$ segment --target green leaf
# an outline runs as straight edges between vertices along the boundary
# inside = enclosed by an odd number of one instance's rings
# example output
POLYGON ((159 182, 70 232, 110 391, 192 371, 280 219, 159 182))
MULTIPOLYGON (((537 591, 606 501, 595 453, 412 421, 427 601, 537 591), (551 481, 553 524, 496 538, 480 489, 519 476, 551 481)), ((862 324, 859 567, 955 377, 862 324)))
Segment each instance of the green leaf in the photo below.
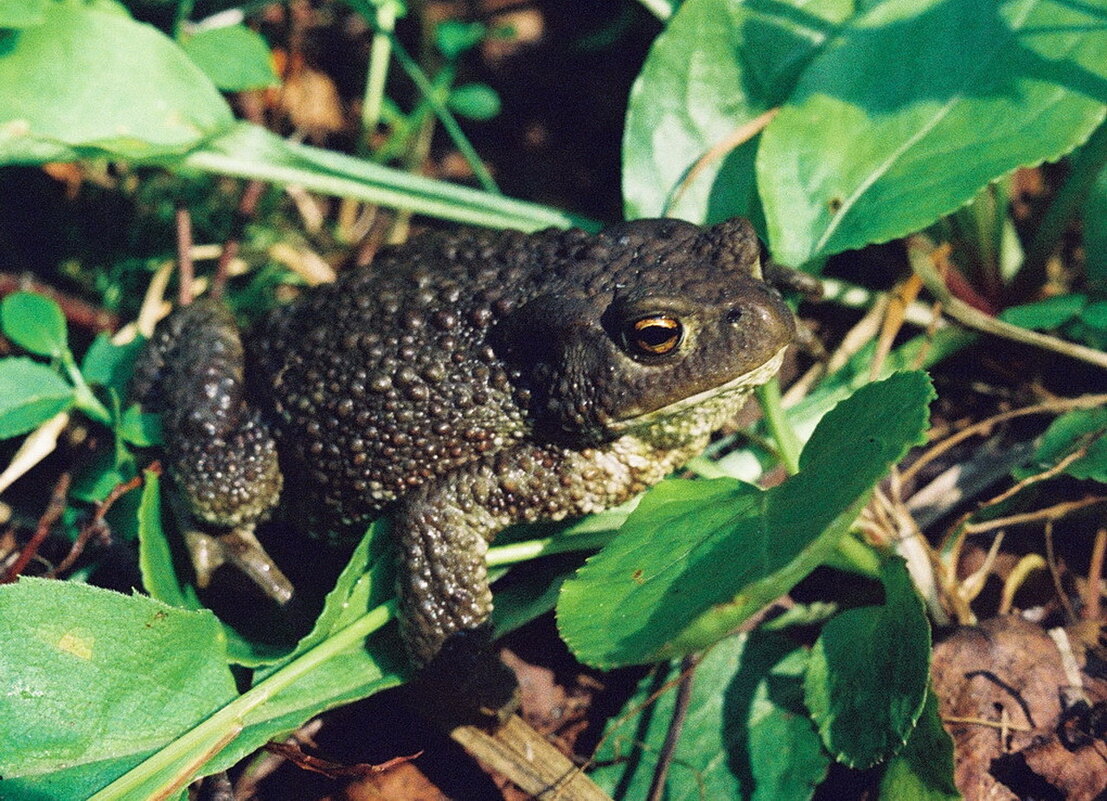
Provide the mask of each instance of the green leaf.
POLYGON ((139 564, 144 588, 153 598, 175 607, 187 609, 200 609, 201 605, 194 587, 179 576, 174 561, 171 549, 162 524, 160 481, 158 474, 146 469, 138 516, 139 552, 139 564))
POLYGON ((0 0, 0 28, 21 28, 41 24, 44 20, 48 0, 0 0))
MULTIPOLYGON (((695 670, 688 710, 668 775, 665 798, 669 801, 729 800, 770 801, 806 801, 824 775, 829 761, 802 706, 802 677, 807 655, 781 635, 757 633, 726 638, 709 651, 695 670)), ((603 789, 619 799, 646 798, 672 717, 680 668, 673 666, 643 680, 623 709, 609 722, 595 759, 601 765, 589 774, 603 789), (657 699, 652 696, 663 687, 667 688, 657 699)))
MULTIPOLYGON (((279 661, 284 662, 306 652, 349 623, 354 618, 386 600, 394 585, 390 572, 394 566, 391 557, 392 543, 388 529, 390 524, 386 518, 379 518, 371 524, 338 577, 334 587, 326 596, 322 610, 310 632, 300 639, 293 650, 279 661)), ((259 679, 268 673, 260 672, 259 679)))
MULTIPOLYGON (((349 624, 307 652, 275 669, 255 686, 118 778, 93 798, 97 801, 115 801, 120 798, 141 799, 155 797, 194 775, 208 775, 230 767, 269 740, 286 735, 313 716, 332 707, 356 701, 401 681, 396 666, 375 655, 379 642, 374 641, 372 653, 366 648, 365 637, 378 629, 390 618, 391 608, 382 606, 368 612, 355 611, 349 624)), ((399 643, 385 635, 379 646, 386 653, 398 651, 399 643)))
POLYGON ((1081 314, 1087 303, 1087 296, 1080 293, 1057 296, 1040 301, 1009 308, 1002 311, 998 317, 1011 324, 1030 329, 1043 330, 1053 329, 1081 314))
POLYGON ((1098 329, 1103 329, 1107 330, 1107 301, 1098 301, 1087 305, 1080 313, 1080 319, 1089 326, 1098 329))
POLYGON ((505 586, 495 586, 495 603, 491 620, 497 638, 526 624, 554 608, 563 582, 576 572, 583 562, 583 557, 578 554, 567 554, 560 557, 549 557, 528 565, 526 569, 513 571, 510 579, 505 582, 505 586))
POLYGON ((1044 433, 1033 459, 1034 466, 1015 471, 1016 478, 1024 478, 1050 468, 1079 448, 1087 448, 1086 454, 1068 465, 1064 472, 1078 479, 1090 479, 1107 484, 1107 409, 1101 408, 1070 411, 1057 418, 1044 433))
POLYGON ((16 357, 0 360, 0 440, 29 432, 58 413, 70 408, 74 403, 74 388, 49 367, 25 357, 16 357))
POLYGON ((300 186, 312 191, 357 199, 468 224, 512 228, 529 231, 551 226, 566 227, 573 225, 594 231, 596 223, 558 210, 411 174, 337 152, 290 142, 259 126, 241 123, 228 132, 191 153, 177 166, 183 169, 300 186))
POLYGON ((805 681, 805 702, 819 728, 825 747, 839 760, 852 767, 867 768, 891 756, 903 746, 914 727, 925 700, 929 672, 930 631, 921 600, 915 592, 904 563, 899 557, 885 560, 880 576, 885 590, 885 604, 846 611, 828 622, 813 648, 805 681))
POLYGON ((793 93, 763 134, 755 168, 773 256, 785 264, 799 265, 821 256, 901 236, 919 229, 970 200, 988 182, 1016 168, 1057 159, 1085 141, 1103 119, 1107 68, 1107 31, 1102 27, 1103 3, 1076 4, 1031 0, 890 0, 875 4, 844 27, 805 70, 793 93))
POLYGON ((879 797, 888 801, 961 801, 962 796, 957 790, 953 780, 954 753, 952 740, 943 727, 939 715, 936 697, 928 691, 923 711, 905 747, 889 764, 881 782, 879 797))
MULTIPOLYGON (((57 602, 42 615, 18 597, 7 607, 5 594, 26 584, 0 586, 0 672, 24 691, 0 696, 0 714, 16 728, 0 728, 0 798, 85 799, 98 788, 97 800, 154 798, 196 775, 206 775, 231 766, 269 740, 284 735, 321 711, 360 699, 400 682, 402 669, 393 656, 403 650, 393 634, 378 635, 369 651, 364 638, 380 629, 394 614, 390 604, 365 608, 381 589, 356 571, 367 564, 364 553, 344 577, 343 602, 333 601, 326 634, 266 671, 255 674, 255 687, 237 696, 225 665, 224 632, 210 612, 181 611, 144 597, 131 598, 81 585, 45 581, 57 602), (58 667, 7 643, 27 636, 24 630, 42 618, 60 631, 62 649, 76 635, 75 647, 99 647, 85 633, 115 635, 117 650, 104 650, 105 675, 89 677, 74 673, 69 664, 58 667), (57 714, 91 712, 71 727, 47 715, 30 719, 43 695, 39 685, 51 681, 58 685, 57 714), (182 620, 206 627, 174 643, 162 644, 156 635, 162 620, 182 620), (85 763, 66 738, 71 734, 92 740, 100 761, 85 763), (141 619, 153 632, 133 631, 126 605, 156 612, 141 619), (15 696, 27 705, 27 725, 4 706, 15 696), (176 716, 176 710, 198 696, 206 703, 198 714, 176 716), (117 757, 108 747, 117 740, 128 741, 141 736, 141 748, 123 749, 117 757), (6 747, 4 732, 26 748, 36 748, 30 756, 6 747), (107 710, 86 710, 82 703, 102 697, 107 710), (117 727, 122 734, 106 739, 100 726, 117 727), (175 694, 173 705, 162 699, 163 690, 175 694), (211 675, 227 681, 213 689, 211 675), (139 721, 131 725, 129 713, 139 721)), ((146 486, 140 515, 148 529, 158 527, 156 480, 146 486)), ((144 544, 143 563, 170 562, 167 546, 160 552, 152 540, 144 544)), ((172 584, 150 583, 168 597, 178 593, 172 584)))
POLYGON ((449 108, 459 115, 469 119, 481 121, 492 119, 500 113, 501 107, 500 97, 492 88, 485 84, 472 83, 457 87, 451 90, 448 101, 449 108))
POLYGON ((831 554, 841 536, 849 529, 873 486, 912 444, 922 442, 933 392, 925 373, 899 373, 886 380, 860 389, 821 419, 801 457, 800 473, 766 492, 729 478, 706 481, 666 480, 648 492, 628 519, 619 535, 562 587, 557 620, 563 637, 580 660, 599 666, 641 663, 700 650, 722 637, 761 608, 790 589, 831 554))
POLYGON ((755 138, 721 158, 707 162, 683 190, 677 190, 697 162, 742 125, 788 99, 802 70, 827 43, 833 30, 853 12, 850 0, 812 0, 808 2, 753 3, 736 0, 686 0, 655 41, 630 95, 623 144, 623 189, 626 219, 669 215, 700 222, 738 216, 756 219, 762 217, 752 170, 759 138, 755 138))
POLYGON ((223 660, 223 641, 219 624, 211 613, 179 610, 142 596, 127 596, 83 584, 23 578, 18 583, 0 586, 0 670, 6 689, 0 696, 0 777, 0 798, 86 799, 113 775, 132 766, 235 696, 235 683, 223 660))
POLYGON ((1090 189, 1082 210, 1082 229, 1085 259, 1086 278, 1089 284, 1097 285, 1101 290, 1107 286, 1107 169, 1101 169, 1090 189))
POLYGON ((132 405, 126 409, 121 418, 118 433, 127 442, 139 447, 148 447, 163 444, 163 440, 160 415, 152 413, 143 413, 138 405, 132 405))
POLYGON ((125 397, 127 393, 127 386, 132 374, 134 361, 145 345, 146 339, 140 335, 125 345, 115 345, 107 334, 102 333, 97 335, 86 352, 80 366, 81 373, 88 383, 104 386, 116 391, 119 396, 125 397))
POLYGON ((0 318, 4 334, 16 344, 32 353, 56 359, 68 349, 66 322, 62 311, 55 301, 40 295, 28 292, 16 292, 4 298, 0 305, 0 318))
POLYGON ((0 118, 0 163, 38 163, 102 155, 139 159, 182 153, 233 124, 231 109, 210 81, 176 44, 151 26, 80 3, 50 3, 45 10, 45 23, 11 34, 0 52, 0 118))
MULTIPOLYGON (((134 477, 136 470, 133 458, 120 459, 120 450, 115 443, 106 439, 98 443, 90 455, 81 460, 69 493, 71 497, 90 503, 96 503, 104 500, 114 488, 134 477)), ((123 533, 113 526, 113 535, 119 536, 123 533)))
POLYGON ((236 24, 202 31, 186 38, 182 43, 183 50, 204 72, 221 91, 233 92, 269 87, 279 85, 279 80, 273 69, 271 56, 266 41, 256 32, 241 24, 236 24))
POLYGON ((479 44, 486 34, 487 28, 483 23, 475 22, 466 22, 459 20, 446 20, 437 25, 435 29, 435 41, 438 48, 447 60, 454 60, 468 50, 479 44))

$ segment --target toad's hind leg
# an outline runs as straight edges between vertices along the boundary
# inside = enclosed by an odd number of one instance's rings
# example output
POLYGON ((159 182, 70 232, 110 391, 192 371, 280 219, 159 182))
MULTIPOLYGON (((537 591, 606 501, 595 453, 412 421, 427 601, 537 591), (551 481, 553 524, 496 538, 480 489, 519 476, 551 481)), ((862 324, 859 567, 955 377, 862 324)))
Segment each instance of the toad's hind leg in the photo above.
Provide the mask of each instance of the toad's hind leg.
POLYGON ((244 394, 244 353, 238 330, 228 309, 216 301, 201 299, 172 313, 158 327, 136 364, 130 395, 148 411, 161 412, 168 472, 174 487, 174 506, 182 520, 200 585, 205 584, 212 570, 225 560, 241 569, 270 596, 282 603, 290 599, 293 588, 253 536, 257 522, 267 516, 279 499, 282 481, 275 444, 267 425, 246 402, 244 394))

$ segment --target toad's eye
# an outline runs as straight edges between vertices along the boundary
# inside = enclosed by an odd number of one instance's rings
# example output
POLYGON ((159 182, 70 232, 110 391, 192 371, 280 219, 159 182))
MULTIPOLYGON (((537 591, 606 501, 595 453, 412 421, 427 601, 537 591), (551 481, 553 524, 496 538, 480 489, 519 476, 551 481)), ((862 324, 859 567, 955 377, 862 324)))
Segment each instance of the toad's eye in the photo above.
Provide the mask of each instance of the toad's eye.
POLYGON ((683 336, 683 326, 677 318, 667 314, 657 314, 641 318, 628 325, 624 333, 626 349, 645 355, 663 355, 672 352, 680 343, 683 336))

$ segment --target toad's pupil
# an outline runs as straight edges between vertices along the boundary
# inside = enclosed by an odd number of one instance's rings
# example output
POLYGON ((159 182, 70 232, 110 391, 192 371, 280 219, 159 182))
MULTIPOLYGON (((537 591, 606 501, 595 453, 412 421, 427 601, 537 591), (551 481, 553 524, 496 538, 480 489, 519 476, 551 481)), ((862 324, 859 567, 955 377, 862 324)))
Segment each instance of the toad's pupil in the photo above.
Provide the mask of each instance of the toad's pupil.
POLYGON ((640 348, 655 353, 664 353, 676 346, 681 335, 681 324, 676 319, 669 317, 652 317, 639 320, 634 323, 634 341, 640 348))

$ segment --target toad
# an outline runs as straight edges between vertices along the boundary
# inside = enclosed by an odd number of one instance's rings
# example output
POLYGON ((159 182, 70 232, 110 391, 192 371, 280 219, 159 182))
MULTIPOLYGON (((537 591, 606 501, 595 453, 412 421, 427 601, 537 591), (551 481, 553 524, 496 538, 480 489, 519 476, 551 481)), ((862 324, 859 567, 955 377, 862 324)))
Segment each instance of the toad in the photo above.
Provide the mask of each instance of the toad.
POLYGON ((163 416, 168 471, 181 506, 209 534, 205 542, 246 566, 280 598, 291 589, 250 542, 254 526, 280 504, 314 530, 362 532, 368 520, 390 512, 400 551, 399 605, 403 640, 415 665, 430 663, 453 635, 481 628, 493 608, 484 555, 493 536, 512 523, 590 514, 621 503, 658 481, 703 449, 713 431, 735 414, 751 390, 775 375, 794 332, 793 313, 761 276, 758 241, 747 223, 736 219, 706 228, 675 220, 639 220, 592 235, 576 230, 533 233, 469 231, 424 234, 405 245, 381 251, 372 266, 351 270, 272 313, 247 339, 241 336, 225 306, 203 298, 163 320, 136 367, 132 396, 163 416))

